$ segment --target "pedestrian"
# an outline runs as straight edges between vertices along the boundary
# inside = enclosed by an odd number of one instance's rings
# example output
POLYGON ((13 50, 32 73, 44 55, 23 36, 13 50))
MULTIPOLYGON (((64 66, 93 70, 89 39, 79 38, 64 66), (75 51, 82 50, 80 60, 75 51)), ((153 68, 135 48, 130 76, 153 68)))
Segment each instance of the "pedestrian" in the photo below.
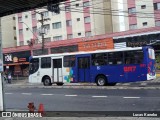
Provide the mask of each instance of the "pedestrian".
POLYGON ((5 72, 2 72, 2 75, 5 83, 7 81, 7 77, 5 72))
POLYGON ((10 71, 8 74, 8 83, 11 83, 12 78, 11 73, 10 71))

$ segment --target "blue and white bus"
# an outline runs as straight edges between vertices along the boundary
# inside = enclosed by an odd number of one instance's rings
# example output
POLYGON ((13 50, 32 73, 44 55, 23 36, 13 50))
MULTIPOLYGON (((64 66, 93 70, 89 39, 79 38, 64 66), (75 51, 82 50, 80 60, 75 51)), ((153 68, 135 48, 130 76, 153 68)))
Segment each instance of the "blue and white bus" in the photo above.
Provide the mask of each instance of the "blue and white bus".
POLYGON ((32 83, 42 83, 46 86, 54 84, 54 83, 58 85, 62 85, 67 82, 76 83, 85 83, 83 82, 95 83, 99 86, 110 85, 114 85, 117 83, 123 83, 140 81, 151 80, 156 78, 155 67, 155 55, 154 50, 152 47, 146 46, 145 47, 127 48, 123 49, 101 50, 94 51, 88 52, 64 53, 60 54, 53 54, 37 56, 32 56, 30 60, 29 74, 29 82, 32 83))

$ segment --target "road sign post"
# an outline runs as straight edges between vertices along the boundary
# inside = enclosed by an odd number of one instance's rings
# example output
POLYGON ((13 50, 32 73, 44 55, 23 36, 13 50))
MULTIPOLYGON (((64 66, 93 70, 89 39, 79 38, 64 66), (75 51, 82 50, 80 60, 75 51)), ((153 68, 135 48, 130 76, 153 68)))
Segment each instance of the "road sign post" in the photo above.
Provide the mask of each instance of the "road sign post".
POLYGON ((0 19, 0 111, 4 111, 4 98, 3 85, 3 62, 2 49, 2 34, 1 30, 2 32, 1 27, 1 17, 0 19))

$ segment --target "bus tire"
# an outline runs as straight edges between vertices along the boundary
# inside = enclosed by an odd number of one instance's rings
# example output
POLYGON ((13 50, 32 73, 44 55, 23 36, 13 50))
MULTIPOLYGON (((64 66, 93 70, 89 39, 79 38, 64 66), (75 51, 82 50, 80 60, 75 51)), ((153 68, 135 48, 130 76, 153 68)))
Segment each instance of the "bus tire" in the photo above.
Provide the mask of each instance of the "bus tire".
POLYGON ((49 77, 45 77, 43 81, 44 86, 48 86, 53 85, 51 83, 51 79, 49 77))
POLYGON ((107 84, 107 80, 105 76, 103 75, 99 75, 98 77, 97 75, 96 82, 97 86, 105 86, 107 84))
POLYGON ((61 86, 65 83, 57 83, 56 82, 57 86, 61 86))

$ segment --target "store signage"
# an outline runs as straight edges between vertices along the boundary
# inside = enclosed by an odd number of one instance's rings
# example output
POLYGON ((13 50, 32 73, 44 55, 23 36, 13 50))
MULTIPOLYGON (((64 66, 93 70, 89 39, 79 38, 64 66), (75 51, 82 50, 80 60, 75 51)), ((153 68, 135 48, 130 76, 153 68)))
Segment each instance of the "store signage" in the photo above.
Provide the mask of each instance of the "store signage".
POLYGON ((108 39, 94 40, 88 41, 84 41, 79 43, 78 46, 79 51, 91 51, 103 49, 113 49, 114 48, 113 39, 111 38, 106 38, 108 39))
POLYGON ((24 52, 19 52, 9 53, 3 54, 4 65, 5 64, 17 63, 28 62, 29 62, 29 58, 31 55, 30 51, 22 51, 24 52))
POLYGON ((5 61, 13 61, 12 56, 11 54, 6 54, 4 57, 5 61))
POLYGON ((130 41, 132 42, 127 41, 127 47, 141 47, 141 46, 149 44, 149 41, 130 41))

